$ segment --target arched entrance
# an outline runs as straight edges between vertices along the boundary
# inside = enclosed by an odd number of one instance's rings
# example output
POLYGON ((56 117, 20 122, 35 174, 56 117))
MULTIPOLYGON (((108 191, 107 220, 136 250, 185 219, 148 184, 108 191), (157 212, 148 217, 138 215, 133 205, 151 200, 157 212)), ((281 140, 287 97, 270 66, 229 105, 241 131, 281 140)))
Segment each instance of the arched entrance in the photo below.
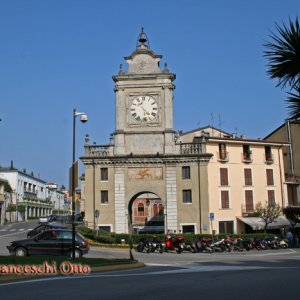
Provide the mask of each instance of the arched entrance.
POLYGON ((133 233, 165 233, 165 208, 163 202, 160 197, 153 193, 149 192, 144 192, 134 196, 129 203, 128 210, 130 213, 132 229, 133 233))

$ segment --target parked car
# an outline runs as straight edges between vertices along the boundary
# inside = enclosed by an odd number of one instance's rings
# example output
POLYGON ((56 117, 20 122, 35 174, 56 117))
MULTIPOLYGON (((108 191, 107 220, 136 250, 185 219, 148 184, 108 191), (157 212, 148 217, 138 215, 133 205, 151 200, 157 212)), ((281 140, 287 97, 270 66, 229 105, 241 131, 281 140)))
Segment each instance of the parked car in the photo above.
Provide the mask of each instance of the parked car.
MULTIPOLYGON (((65 229, 51 229, 42 232, 31 239, 20 240, 11 242, 7 248, 11 255, 19 256, 36 255, 41 255, 54 256, 56 255, 72 257, 72 231, 65 229)), ((80 233, 76 233, 75 238, 75 257, 78 258, 85 254, 89 252, 89 245, 87 241, 80 233)))
POLYGON ((27 238, 31 238, 44 231, 50 229, 67 229, 67 227, 61 224, 57 223, 49 223, 47 224, 42 224, 38 226, 32 230, 27 233, 27 238))
POLYGON ((57 217, 55 216, 57 215, 51 215, 49 216, 45 216, 39 217, 39 224, 42 224, 43 222, 43 224, 55 221, 57 217))

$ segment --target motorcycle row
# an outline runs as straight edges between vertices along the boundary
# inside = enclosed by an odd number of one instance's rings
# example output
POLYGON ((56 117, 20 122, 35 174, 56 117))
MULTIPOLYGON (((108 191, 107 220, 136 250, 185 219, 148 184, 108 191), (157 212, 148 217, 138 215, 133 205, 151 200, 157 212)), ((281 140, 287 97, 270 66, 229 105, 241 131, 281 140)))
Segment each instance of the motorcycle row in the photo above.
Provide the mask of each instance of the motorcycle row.
POLYGON ((168 234, 166 237, 165 241, 160 240, 155 236, 150 240, 143 237, 140 239, 136 247, 137 252, 152 253, 156 252, 160 253, 167 252, 175 252, 179 254, 183 252, 187 252, 194 253, 198 252, 203 253, 207 253, 239 251, 240 252, 245 250, 249 251, 254 249, 259 250, 274 249, 287 248, 288 244, 285 239, 280 239, 276 236, 271 238, 258 239, 252 238, 246 240, 239 237, 225 237, 217 240, 209 238, 201 237, 193 242, 186 242, 183 236, 168 234))

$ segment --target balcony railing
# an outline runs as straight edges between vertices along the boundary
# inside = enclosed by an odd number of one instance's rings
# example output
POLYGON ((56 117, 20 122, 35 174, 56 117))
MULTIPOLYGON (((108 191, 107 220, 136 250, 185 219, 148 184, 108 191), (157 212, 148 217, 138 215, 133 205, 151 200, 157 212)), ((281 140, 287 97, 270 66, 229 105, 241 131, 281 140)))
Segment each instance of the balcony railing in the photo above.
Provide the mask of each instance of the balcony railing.
POLYGON ((248 205, 242 204, 241 206, 241 210, 242 216, 254 216, 256 213, 255 209, 253 205, 248 205))
POLYGON ((113 146, 109 145, 91 145, 86 147, 86 155, 89 156, 95 156, 99 157, 112 156, 113 154, 113 146))
POLYGON ((242 162, 247 163, 252 163, 253 159, 252 158, 252 153, 250 152, 243 152, 242 155, 242 162))
POLYGON ((180 146, 180 154, 202 154, 203 152, 203 144, 201 143, 181 143, 180 146))
POLYGON ((34 194, 37 195, 38 194, 38 190, 36 189, 24 187, 24 193, 34 194))
POLYGON ((228 162, 229 160, 229 152, 217 152, 217 157, 218 161, 223 162, 228 162))
POLYGON ((264 160, 266 164, 273 164, 274 162, 274 155, 272 154, 265 154, 264 156, 264 160))

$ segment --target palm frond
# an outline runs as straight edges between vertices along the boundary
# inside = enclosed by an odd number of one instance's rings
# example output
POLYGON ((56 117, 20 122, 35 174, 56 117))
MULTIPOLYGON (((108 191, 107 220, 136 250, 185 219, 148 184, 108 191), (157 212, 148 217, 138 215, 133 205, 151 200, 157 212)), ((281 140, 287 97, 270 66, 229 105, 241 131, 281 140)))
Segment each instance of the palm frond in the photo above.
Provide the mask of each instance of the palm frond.
POLYGON ((288 108, 289 110, 290 120, 300 120, 300 89, 299 87, 295 88, 295 89, 297 93, 296 94, 294 93, 288 92, 289 96, 287 99, 288 104, 289 102, 288 108))
POLYGON ((277 86, 281 86, 283 89, 287 84, 292 88, 300 86, 300 28, 298 19, 297 17, 294 23, 289 19, 289 27, 283 23, 282 27, 276 24, 277 33, 271 32, 270 36, 271 40, 270 42, 266 42, 264 45, 268 50, 264 51, 264 56, 267 58, 268 62, 267 66, 268 68, 267 72, 271 79, 278 79, 278 83, 277 86))

